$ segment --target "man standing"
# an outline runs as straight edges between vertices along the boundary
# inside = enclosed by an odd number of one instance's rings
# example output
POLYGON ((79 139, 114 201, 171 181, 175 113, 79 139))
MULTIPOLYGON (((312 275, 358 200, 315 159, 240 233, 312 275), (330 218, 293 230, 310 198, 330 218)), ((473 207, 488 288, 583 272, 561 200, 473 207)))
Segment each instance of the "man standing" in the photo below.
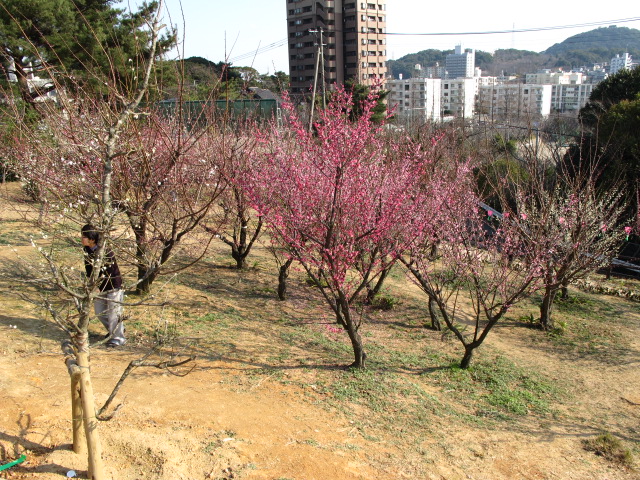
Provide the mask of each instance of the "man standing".
MULTIPOLYGON (((113 250, 107 249, 104 255, 101 270, 98 276, 100 295, 94 299, 94 311, 108 332, 108 341, 106 345, 109 348, 116 348, 125 344, 124 327, 122 320, 122 304, 123 298, 122 279, 113 250)), ((100 239, 100 234, 92 224, 83 225, 81 230, 82 242, 84 249, 84 258, 87 277, 91 277, 100 239)))

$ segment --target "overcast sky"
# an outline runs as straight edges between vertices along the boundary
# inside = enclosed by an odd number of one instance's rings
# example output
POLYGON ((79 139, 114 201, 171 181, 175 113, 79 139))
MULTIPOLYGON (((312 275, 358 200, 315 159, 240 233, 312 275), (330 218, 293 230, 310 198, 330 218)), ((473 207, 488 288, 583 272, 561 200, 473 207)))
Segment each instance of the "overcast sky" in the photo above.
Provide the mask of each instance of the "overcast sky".
MULTIPOLYGON (((458 44, 477 50, 492 51, 501 48, 516 48, 539 52, 575 34, 611 24, 640 29, 640 9, 636 1, 610 0, 596 8, 586 2, 566 2, 555 0, 540 0, 536 2, 515 2, 511 0, 494 0, 487 2, 460 0, 433 2, 422 0, 387 0, 387 54, 389 59, 396 59, 408 54, 431 48, 443 50, 452 49, 458 44), (581 27, 518 33, 512 30, 534 29, 582 24, 581 27), (503 33, 462 36, 462 32, 485 32, 508 31, 503 33), (453 35, 395 35, 410 34, 458 33, 453 35), (619 20, 636 19, 627 23, 619 20)), ((178 26, 180 37, 184 40, 184 57, 200 56, 216 62, 228 59, 236 66, 252 66, 262 73, 273 73, 276 69, 288 72, 287 49, 286 0, 165 0, 165 22, 178 26)), ((141 0, 129 0, 132 6, 139 4, 141 0)), ((129 1, 122 1, 121 6, 126 6, 129 1)))

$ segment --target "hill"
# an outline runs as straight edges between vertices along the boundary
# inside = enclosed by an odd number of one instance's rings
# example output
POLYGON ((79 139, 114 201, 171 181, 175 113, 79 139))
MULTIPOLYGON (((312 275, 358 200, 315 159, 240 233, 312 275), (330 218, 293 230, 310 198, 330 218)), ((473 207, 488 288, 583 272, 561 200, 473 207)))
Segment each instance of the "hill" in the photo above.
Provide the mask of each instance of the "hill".
POLYGON ((623 51, 640 50, 640 30, 612 25, 613 26, 603 27, 569 37, 561 43, 557 43, 547 49, 542 53, 553 55, 565 54, 569 52, 584 50, 591 51, 591 50, 608 51, 607 55, 612 56, 623 51))
MULTIPOLYGON (((497 75, 503 72, 509 74, 522 74, 542 68, 560 68, 569 69, 575 67, 607 62, 617 54, 627 52, 636 58, 640 58, 640 30, 624 27, 608 26, 575 35, 539 53, 525 50, 509 49, 499 49, 493 53, 476 50, 476 65, 487 75, 497 75)), ((396 60, 388 60, 389 70, 395 79, 400 73, 405 78, 411 77, 416 63, 424 67, 439 64, 443 66, 447 55, 453 53, 453 50, 441 50, 430 49, 406 55, 396 60)))
MULTIPOLYGON (((239 480, 306 479, 354 480, 375 479, 518 479, 638 480, 638 467, 628 466, 610 454, 629 452, 630 461, 640 453, 639 425, 640 383, 640 309, 628 299, 593 294, 571 289, 571 297, 556 307, 564 322, 563 333, 548 335, 527 325, 527 319, 536 313, 537 303, 515 306, 506 322, 484 344, 472 369, 463 372, 454 364, 460 352, 450 336, 425 328, 426 305, 423 294, 400 271, 389 274, 386 294, 399 300, 391 310, 366 310, 363 331, 371 357, 366 371, 345 370, 341 367, 350 357, 347 335, 338 334, 316 287, 308 284, 304 271, 294 270, 289 278, 289 300, 276 300, 277 268, 266 243, 255 250, 255 266, 243 272, 233 269, 228 247, 219 241, 188 273, 174 277, 158 296, 164 308, 128 304, 128 344, 121 349, 91 348, 96 400, 101 405, 128 364, 146 354, 159 338, 166 342, 150 360, 167 360, 173 345, 175 355, 197 354, 196 366, 134 369, 114 402, 122 406, 112 420, 98 425, 108 477, 120 480, 233 479, 239 480), (585 449, 585 441, 607 432, 609 440, 601 456, 585 449)), ((32 287, 22 263, 38 253, 30 244, 39 207, 26 201, 17 182, 0 186, 0 273, 0 298, 4 299, 0 316, 0 465, 24 453, 27 461, 0 475, 1 479, 56 480, 69 477, 87 478, 86 455, 76 455, 70 448, 72 429, 68 373, 59 347, 66 334, 16 291, 26 294, 32 287)), ((620 290, 625 282, 596 276, 594 284, 620 290)), ((94 339, 103 333, 97 320, 91 327, 94 339)), ((83 262, 70 246, 70 261, 83 262)))

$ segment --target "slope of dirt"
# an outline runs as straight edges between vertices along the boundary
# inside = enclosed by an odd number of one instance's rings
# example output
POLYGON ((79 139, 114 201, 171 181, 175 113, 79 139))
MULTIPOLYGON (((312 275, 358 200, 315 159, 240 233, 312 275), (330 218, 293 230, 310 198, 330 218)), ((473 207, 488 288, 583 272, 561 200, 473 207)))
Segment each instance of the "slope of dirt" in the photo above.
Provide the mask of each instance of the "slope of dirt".
MULTIPOLYGON (((186 336, 196 339, 188 351, 199 354, 192 371, 145 368, 136 369, 126 381, 115 402, 123 404, 114 419, 99 426, 107 477, 116 480, 234 479, 261 480, 443 479, 508 480, 630 480, 640 478, 638 471, 615 464, 582 449, 582 440, 607 431, 640 456, 640 304, 602 296, 588 296, 593 305, 608 304, 613 337, 604 334, 569 345, 554 343, 513 319, 496 328, 478 354, 479 359, 506 358, 537 373, 562 388, 549 413, 530 413, 504 419, 483 417, 475 400, 436 380, 437 369, 410 359, 430 348, 457 356, 457 345, 421 327, 424 313, 413 306, 420 294, 400 276, 390 280, 394 294, 405 299, 396 311, 372 313, 364 339, 371 348, 388 345, 399 359, 371 365, 367 389, 394 377, 427 398, 424 409, 407 410, 419 398, 399 392, 379 409, 346 391, 352 377, 340 367, 350 361, 345 340, 324 327, 327 315, 322 303, 302 279, 292 282, 289 302, 273 300, 273 273, 264 249, 255 252, 263 266, 243 273, 219 266, 229 254, 222 248, 167 289, 172 312, 164 316, 150 309, 129 309, 128 346, 118 350, 94 348, 90 362, 97 404, 101 406, 127 364, 147 352, 151 331, 170 316, 186 336), (330 344, 339 358, 327 356, 323 344, 330 344), (404 413, 413 412, 415 423, 404 413), (591 349, 581 347, 589 340, 591 349)), ((71 469, 86 479, 87 457, 71 452, 71 415, 69 379, 59 345, 65 336, 34 307, 8 292, 17 284, 16 253, 29 256, 28 232, 32 227, 7 203, 20 196, 16 186, 4 191, 0 211, 0 449, 0 463, 7 463, 25 452, 28 461, 0 473, 0 478, 45 480, 64 478, 71 469)), ((586 313, 589 322, 599 321, 586 313)))

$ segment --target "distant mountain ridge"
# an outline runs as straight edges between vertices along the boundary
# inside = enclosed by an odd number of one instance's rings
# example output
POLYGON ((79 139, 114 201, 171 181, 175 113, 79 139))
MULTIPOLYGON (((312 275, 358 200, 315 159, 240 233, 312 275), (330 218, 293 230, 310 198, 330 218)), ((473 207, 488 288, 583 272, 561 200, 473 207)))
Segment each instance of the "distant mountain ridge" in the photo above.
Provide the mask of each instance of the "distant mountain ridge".
MULTIPOLYGON (((569 69, 582 66, 591 66, 595 63, 607 63, 617 54, 628 52, 636 59, 640 59, 640 30, 625 27, 609 26, 574 35, 540 53, 525 50, 509 49, 498 49, 493 53, 476 50, 476 66, 482 69, 483 75, 514 74, 524 74, 544 68, 558 68, 569 69)), ((389 69, 395 79, 401 73, 405 79, 413 75, 415 65, 419 64, 423 67, 433 66, 437 62, 444 67, 446 54, 452 54, 454 50, 441 50, 430 49, 406 55, 399 59, 388 61, 389 69)))
POLYGON ((578 50, 593 50, 606 52, 607 55, 613 56, 617 53, 629 52, 629 49, 636 51, 640 51, 640 30, 612 25, 613 26, 603 27, 586 32, 580 33, 568 38, 561 43, 557 43, 547 49, 541 53, 552 55, 556 55, 578 50))

